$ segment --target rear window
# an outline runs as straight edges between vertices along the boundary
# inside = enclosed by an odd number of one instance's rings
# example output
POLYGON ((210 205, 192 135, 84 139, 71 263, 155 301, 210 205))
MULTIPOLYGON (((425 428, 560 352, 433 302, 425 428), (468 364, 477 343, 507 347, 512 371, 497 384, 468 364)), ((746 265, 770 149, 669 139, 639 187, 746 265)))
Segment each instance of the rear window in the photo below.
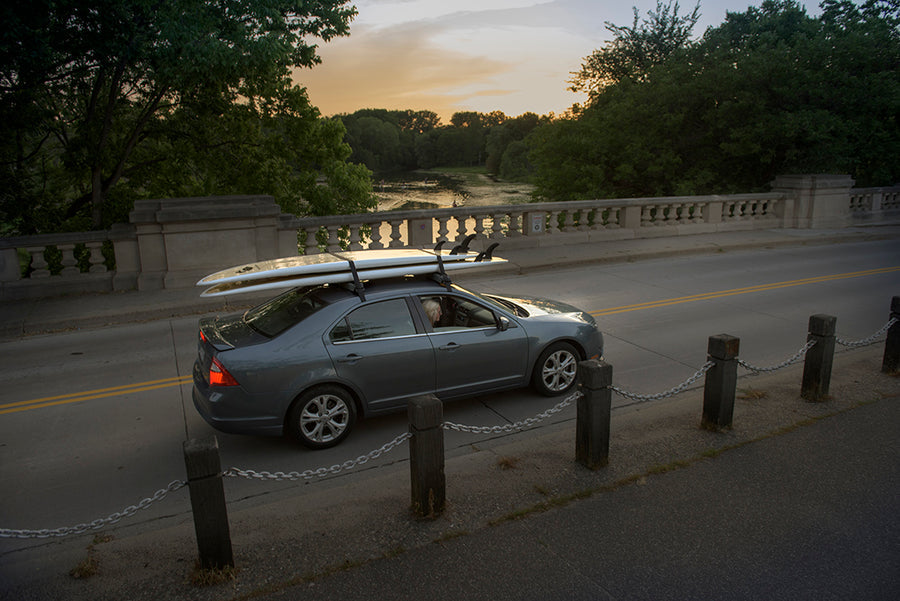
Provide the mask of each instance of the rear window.
POLYGON ((296 288, 276 297, 246 312, 243 320, 254 330, 270 338, 278 335, 312 315, 327 304, 315 295, 318 288, 296 288))

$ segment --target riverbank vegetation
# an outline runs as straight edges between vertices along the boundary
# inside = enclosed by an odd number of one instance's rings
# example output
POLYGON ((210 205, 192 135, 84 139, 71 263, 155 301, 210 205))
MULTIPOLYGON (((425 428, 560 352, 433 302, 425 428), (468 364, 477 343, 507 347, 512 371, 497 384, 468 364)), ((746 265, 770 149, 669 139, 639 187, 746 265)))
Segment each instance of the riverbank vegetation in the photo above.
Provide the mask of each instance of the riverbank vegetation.
POLYGON ((313 41, 347 35, 355 9, 345 0, 247 0, 240 4, 244 13, 217 10, 218 3, 184 0, 148 4, 139 0, 60 0, 50 3, 14 3, 0 10, 7 34, 0 39, 0 235, 100 229, 126 220, 134 199, 235 194, 271 194, 285 211, 301 215, 351 213, 383 208, 745 192, 763 190, 780 173, 847 173, 862 187, 900 183, 900 5, 894 0, 823 0, 819 17, 811 17, 795 0, 765 0, 695 37, 700 4, 684 14, 675 0, 664 2, 629 26, 606 24, 611 39, 586 58, 567 84, 590 98, 562 115, 457 112, 446 125, 431 111, 367 109, 326 118, 309 101, 305 90, 291 79, 295 68, 312 67, 319 61, 313 41))

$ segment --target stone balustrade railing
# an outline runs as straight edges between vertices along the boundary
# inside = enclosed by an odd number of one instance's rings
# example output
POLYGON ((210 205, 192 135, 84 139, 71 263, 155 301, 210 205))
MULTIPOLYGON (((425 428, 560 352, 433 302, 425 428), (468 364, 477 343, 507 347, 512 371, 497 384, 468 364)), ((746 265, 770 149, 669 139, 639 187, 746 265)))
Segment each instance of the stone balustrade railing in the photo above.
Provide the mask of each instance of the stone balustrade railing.
POLYGON ((326 251, 417 247, 430 246, 441 240, 456 241, 473 234, 478 238, 503 241, 504 249, 524 244, 545 246, 573 242, 572 234, 582 234, 581 238, 593 240, 673 235, 765 227, 781 227, 786 211, 785 196, 780 193, 579 201, 383 212, 315 218, 297 218, 286 222, 284 227, 297 228, 300 248, 306 255, 326 251))
POLYGON ((854 188, 850 192, 849 212, 854 219, 870 219, 878 217, 880 213, 886 213, 900 211, 900 186, 884 188, 854 188))
POLYGON ((473 249, 499 240, 506 249, 763 228, 828 228, 867 223, 874 224, 900 219, 900 187, 854 189, 848 176, 816 175, 778 177, 769 193, 580 201, 384 212, 304 218, 281 214, 273 199, 263 196, 139 201, 129 223, 107 231, 8 238, 0 238, 0 301, 77 293, 190 286, 202 276, 223 267, 294 254, 312 254, 325 251, 414 247, 430 247, 442 239, 452 243, 472 234, 479 240, 473 249))

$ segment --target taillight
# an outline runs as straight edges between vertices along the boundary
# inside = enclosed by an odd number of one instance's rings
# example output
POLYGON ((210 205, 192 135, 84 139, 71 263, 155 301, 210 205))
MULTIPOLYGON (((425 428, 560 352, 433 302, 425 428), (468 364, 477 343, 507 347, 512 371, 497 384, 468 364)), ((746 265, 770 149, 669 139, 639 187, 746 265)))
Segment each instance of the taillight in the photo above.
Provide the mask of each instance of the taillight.
POLYGON ((204 342, 207 342, 207 339, 205 335, 201 329, 199 332, 200 339, 204 342))
POLYGON ((238 382, 216 358, 213 357, 209 372, 209 381, 211 386, 237 386, 238 382))

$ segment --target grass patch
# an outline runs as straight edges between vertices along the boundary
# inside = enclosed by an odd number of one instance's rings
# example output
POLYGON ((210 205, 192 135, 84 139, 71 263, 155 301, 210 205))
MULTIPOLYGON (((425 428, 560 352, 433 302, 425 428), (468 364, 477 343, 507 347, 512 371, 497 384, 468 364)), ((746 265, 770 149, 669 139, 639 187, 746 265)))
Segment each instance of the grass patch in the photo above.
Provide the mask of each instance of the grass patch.
POLYGON ((740 399, 747 400, 759 400, 763 399, 767 397, 767 392, 761 390, 749 388, 747 389, 739 389, 741 394, 737 397, 740 399))
POLYGON ((504 456, 499 458, 497 462, 497 466, 501 469, 505 470, 509 470, 516 469, 519 459, 515 457, 508 456, 504 456))
POLYGON ((231 566, 227 566, 220 568, 206 569, 202 569, 198 560, 195 564, 192 572, 190 576, 190 582, 193 586, 200 587, 205 587, 214 586, 228 582, 233 582, 237 580, 238 568, 231 566))
POLYGON ((70 576, 75 579, 86 579, 96 575, 99 570, 99 563, 93 555, 93 553, 89 551, 88 556, 69 572, 70 576))
POLYGON ((87 557, 69 571, 69 575, 75 579, 86 579, 96 575, 99 571, 99 563, 94 555, 96 545, 106 543, 111 541, 115 538, 110 534, 97 533, 87 548, 87 557))

